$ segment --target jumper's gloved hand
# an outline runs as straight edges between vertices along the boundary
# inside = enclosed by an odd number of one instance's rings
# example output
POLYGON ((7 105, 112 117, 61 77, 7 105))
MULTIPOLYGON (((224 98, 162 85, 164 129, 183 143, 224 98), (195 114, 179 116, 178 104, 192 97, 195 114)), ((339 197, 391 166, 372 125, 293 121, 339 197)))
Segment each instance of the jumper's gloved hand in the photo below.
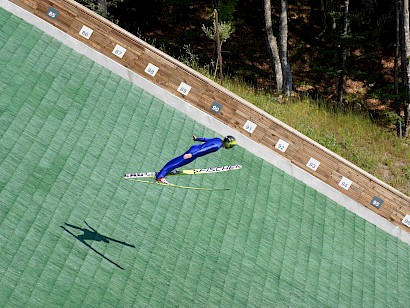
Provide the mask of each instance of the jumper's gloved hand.
POLYGON ((197 137, 194 135, 192 137, 194 142, 195 140, 196 142, 197 137))

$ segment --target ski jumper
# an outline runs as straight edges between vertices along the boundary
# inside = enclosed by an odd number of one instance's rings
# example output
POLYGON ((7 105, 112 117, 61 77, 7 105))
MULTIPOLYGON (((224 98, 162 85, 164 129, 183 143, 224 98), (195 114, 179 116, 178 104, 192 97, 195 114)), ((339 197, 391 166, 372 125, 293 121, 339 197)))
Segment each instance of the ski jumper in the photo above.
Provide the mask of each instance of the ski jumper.
POLYGON ((196 138, 195 141, 204 142, 201 144, 196 144, 190 147, 186 152, 179 156, 174 158, 167 163, 156 176, 156 180, 164 177, 170 172, 175 169, 188 164, 193 161, 197 158, 206 155, 210 153, 215 152, 221 148, 223 144, 222 140, 219 138, 196 138), (192 154, 192 158, 185 159, 183 158, 185 154, 192 154))

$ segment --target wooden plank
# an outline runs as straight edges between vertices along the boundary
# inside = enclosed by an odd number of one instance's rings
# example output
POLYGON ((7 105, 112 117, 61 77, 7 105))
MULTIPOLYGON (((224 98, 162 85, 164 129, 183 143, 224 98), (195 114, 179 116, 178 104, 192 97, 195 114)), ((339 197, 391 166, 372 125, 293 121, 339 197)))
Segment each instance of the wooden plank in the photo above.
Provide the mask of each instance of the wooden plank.
POLYGON ((104 41, 100 42, 103 43, 111 39, 112 28, 96 19, 88 18, 88 15, 79 13, 81 14, 77 15, 73 15, 77 17, 75 19, 76 27, 79 31, 83 25, 84 25, 90 28, 95 32, 99 33, 104 37, 104 41))
POLYGON ((67 32, 67 28, 68 29, 73 16, 73 15, 68 12, 66 12, 63 8, 58 5, 49 1, 45 1, 43 2, 39 2, 37 6, 37 8, 33 13, 33 14, 49 23, 53 25, 64 32, 67 32), (53 18, 47 15, 47 13, 51 7, 52 7, 58 11, 59 13, 56 18, 53 18))
MULTIPOLYGON (((203 107, 204 110, 209 110, 214 101, 216 101, 223 106, 220 112, 217 116, 219 120, 224 120, 226 124, 230 117, 231 118, 235 111, 234 110, 230 101, 232 100, 230 97, 221 95, 208 85, 204 92, 203 91, 202 96, 198 104, 199 106, 203 107)), ((211 112, 212 115, 215 112, 211 112)))
POLYGON ((149 49, 145 49, 144 52, 150 59, 152 59, 154 65, 159 66, 157 67, 167 68, 172 69, 170 68, 176 69, 177 67, 176 65, 167 61, 158 54, 149 49))
POLYGON ((34 13, 36 10, 39 3, 35 0, 11 0, 9 1, 24 9, 28 11, 29 12, 34 13))
POLYGON ((367 191, 365 190, 360 196, 358 200, 357 201, 364 206, 368 208, 381 216, 387 219, 392 213, 392 204, 387 200, 378 208, 372 205, 371 202, 374 196, 375 196, 371 191, 367 191))
POLYGON ((56 19, 56 23, 61 24, 61 28, 65 29, 69 29, 71 25, 75 20, 76 16, 72 13, 71 12, 63 11, 61 12, 58 7, 57 8, 60 12, 60 13, 56 19))
POLYGON ((136 38, 126 36, 126 35, 119 32, 115 30, 111 30, 110 32, 111 36, 110 38, 115 41, 119 44, 123 46, 127 46, 128 48, 132 48, 139 55, 140 55, 147 52, 147 48, 142 45, 136 38))
MULTIPOLYGON (((73 5, 73 3, 62 0, 46 0, 53 6, 58 6, 64 11, 68 12, 73 15, 78 16, 82 14, 86 14, 86 15, 91 17, 89 13, 87 13, 86 8, 80 5, 81 4, 76 5, 74 4, 78 4, 75 2, 73 5)), ((37 0, 40 1, 41 3, 41 0, 37 0)))

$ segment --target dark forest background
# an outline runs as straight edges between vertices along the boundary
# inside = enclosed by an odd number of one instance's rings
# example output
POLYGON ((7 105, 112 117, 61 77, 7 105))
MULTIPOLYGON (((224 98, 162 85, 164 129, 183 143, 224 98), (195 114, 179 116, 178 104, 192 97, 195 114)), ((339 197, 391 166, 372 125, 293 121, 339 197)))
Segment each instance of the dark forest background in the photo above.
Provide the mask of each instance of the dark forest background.
MULTIPOLYGON (((350 1, 350 35, 348 39, 348 47, 346 89, 346 103, 355 107, 370 108, 391 107, 394 100, 393 75, 396 28, 394 3, 390 1, 350 1)), ((121 27, 150 41, 178 59, 185 52, 184 47, 189 45, 190 50, 197 56, 201 65, 208 65, 217 58, 214 42, 207 38, 201 29, 201 25, 211 26, 214 1, 162 0, 143 1, 139 0, 125 0, 114 7, 109 8, 111 16, 121 27)), ((289 1, 289 58, 292 70, 294 91, 308 93, 326 100, 335 99, 337 83, 338 62, 337 49, 340 39, 340 32, 331 28, 329 15, 322 10, 325 0, 307 0, 305 1, 289 1)), ((219 1, 219 20, 233 22, 235 30, 223 46, 222 50, 224 74, 238 77, 259 88, 273 89, 273 80, 270 56, 266 44, 263 5, 262 0, 235 1, 219 1)), ((272 2, 273 22, 277 21, 278 9, 272 2)), ((331 16, 338 20, 338 14, 336 10, 331 16)))
MULTIPOLYGON (((319 100, 332 104, 337 98, 337 85, 340 66, 338 54, 338 48, 343 41, 348 47, 346 68, 344 104, 348 109, 368 110, 371 117, 386 116, 396 120, 397 106, 397 96, 394 90, 394 61, 396 34, 396 22, 395 1, 385 1, 365 0, 349 1, 349 37, 341 37, 343 1, 337 0, 300 0, 289 1, 288 28, 289 60, 292 72, 294 94, 302 93, 319 100)), ((263 0, 222 0, 218 1, 184 0, 84 0, 79 2, 97 11, 99 3, 106 1, 108 10, 105 16, 120 26, 174 57, 180 59, 188 51, 194 55, 200 66, 214 69, 217 56, 215 43, 207 37, 201 29, 202 25, 212 26, 214 7, 218 9, 220 22, 231 22, 235 30, 222 47, 223 69, 224 75, 234 76, 259 89, 274 92, 274 79, 270 56, 267 46, 263 7, 263 0)), ((273 0, 272 9, 274 28, 278 29, 279 2, 273 0)))

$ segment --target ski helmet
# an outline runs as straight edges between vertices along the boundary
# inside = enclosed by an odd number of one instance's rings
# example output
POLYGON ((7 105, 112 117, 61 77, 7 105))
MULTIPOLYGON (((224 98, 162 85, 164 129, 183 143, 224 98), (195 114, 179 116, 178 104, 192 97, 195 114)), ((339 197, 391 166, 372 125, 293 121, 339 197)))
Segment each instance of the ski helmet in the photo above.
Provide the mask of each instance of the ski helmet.
POLYGON ((229 135, 225 137, 223 141, 223 146, 227 149, 231 148, 236 145, 236 139, 232 136, 229 135))

